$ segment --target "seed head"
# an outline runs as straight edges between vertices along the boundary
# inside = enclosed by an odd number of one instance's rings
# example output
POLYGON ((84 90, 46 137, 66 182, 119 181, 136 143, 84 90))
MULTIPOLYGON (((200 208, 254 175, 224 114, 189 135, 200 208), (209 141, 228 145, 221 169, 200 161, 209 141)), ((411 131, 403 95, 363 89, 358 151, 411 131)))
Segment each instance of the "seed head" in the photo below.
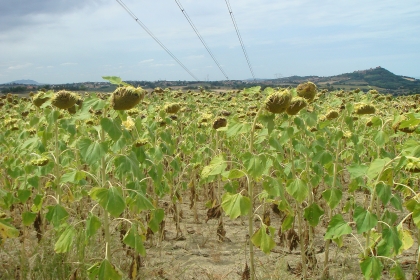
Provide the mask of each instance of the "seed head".
POLYGON ((292 96, 289 90, 285 89, 287 90, 280 91, 276 91, 268 96, 266 100, 265 101, 265 109, 272 113, 277 114, 283 113, 288 107, 292 99, 292 96))
POLYGON ((308 102, 313 101, 317 93, 317 88, 315 84, 311 82, 307 82, 305 83, 299 84, 297 88, 296 88, 298 96, 305 98, 308 102))
POLYGON ((48 164, 49 163, 49 159, 47 158, 42 157, 42 158, 32 160, 30 163, 32 164, 30 165, 39 166, 44 166, 48 164))
POLYGON ((135 141, 134 146, 136 147, 140 147, 145 145, 148 144, 148 140, 144 138, 140 139, 139 139, 135 141))
POLYGON ((325 116, 326 119, 331 120, 339 117, 339 112, 335 110, 330 110, 330 112, 329 110, 325 116))
POLYGON ((260 123, 256 123, 254 128, 259 130, 262 129, 263 129, 263 125, 260 123))
POLYGON ((139 102, 143 99, 145 92, 141 87, 136 88, 132 86, 124 86, 116 89, 113 93, 111 97, 111 105, 114 110, 129 110, 136 106, 139 102))
POLYGON ((178 103, 169 103, 171 104, 166 104, 164 107, 165 112, 171 114, 175 114, 181 109, 181 105, 178 103))
POLYGON ((360 103, 356 103, 354 109, 355 114, 361 115, 366 114, 374 114, 376 110, 374 106, 370 104, 360 103))
POLYGON ((222 117, 218 117, 213 123, 213 128, 216 129, 223 127, 226 127, 227 123, 227 122, 226 118, 222 117))
POLYGON ((40 91, 40 92, 34 95, 32 101, 34 105, 38 107, 42 106, 45 102, 49 100, 49 97, 46 97, 44 92, 40 91))
POLYGON ((69 91, 63 90, 58 92, 53 96, 51 100, 51 104, 60 109, 66 109, 70 108, 75 105, 78 99, 77 95, 69 91))
POLYGON ((404 169, 409 172, 412 173, 420 173, 420 159, 410 159, 408 163, 406 165, 404 169))
POLYGON ((293 97, 288 108, 286 109, 286 113, 290 115, 296 115, 302 109, 307 106, 308 103, 304 97, 293 97))

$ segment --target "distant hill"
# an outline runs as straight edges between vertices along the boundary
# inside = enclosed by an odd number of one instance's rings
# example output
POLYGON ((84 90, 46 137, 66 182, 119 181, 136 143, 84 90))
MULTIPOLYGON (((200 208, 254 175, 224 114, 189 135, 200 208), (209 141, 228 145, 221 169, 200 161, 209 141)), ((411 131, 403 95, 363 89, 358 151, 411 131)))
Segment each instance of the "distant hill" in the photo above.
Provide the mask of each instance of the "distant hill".
POLYGON ((25 79, 21 80, 16 80, 6 84, 11 84, 28 85, 42 85, 42 83, 39 83, 33 80, 25 79))
POLYGON ((356 89, 354 88, 367 89, 376 88, 383 92, 387 92, 395 94, 420 93, 420 80, 411 77, 396 75, 386 69, 379 66, 379 67, 364 70, 360 70, 349 73, 326 77, 312 76, 295 76, 279 79, 275 79, 276 81, 287 84, 298 84, 302 82, 311 81, 322 87, 326 87, 346 89, 356 89))

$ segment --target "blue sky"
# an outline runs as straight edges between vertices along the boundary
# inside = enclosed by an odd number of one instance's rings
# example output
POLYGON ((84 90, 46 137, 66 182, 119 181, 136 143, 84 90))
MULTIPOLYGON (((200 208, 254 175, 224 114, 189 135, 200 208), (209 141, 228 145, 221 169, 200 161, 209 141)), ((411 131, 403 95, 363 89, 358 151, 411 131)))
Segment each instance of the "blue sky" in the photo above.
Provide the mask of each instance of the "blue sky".
MULTIPOLYGON (((396 74, 420 78, 420 0, 361 0, 343 1, 321 0, 315 1, 303 0, 285 1, 263 0, 229 0, 256 78, 274 78, 279 76, 306 75, 328 76, 381 66, 396 74)), ((31 79, 45 83, 66 83, 90 81, 102 81, 101 75, 117 75, 126 80, 194 80, 191 76, 179 65, 139 26, 115 0, 0 0, 0 84, 19 79, 31 79)), ((173 0, 122 0, 130 9, 169 50, 200 80, 225 80, 224 76, 212 59, 173 0)), ((247 79, 252 77, 244 56, 224 0, 179 0, 219 63, 230 79, 247 79)))

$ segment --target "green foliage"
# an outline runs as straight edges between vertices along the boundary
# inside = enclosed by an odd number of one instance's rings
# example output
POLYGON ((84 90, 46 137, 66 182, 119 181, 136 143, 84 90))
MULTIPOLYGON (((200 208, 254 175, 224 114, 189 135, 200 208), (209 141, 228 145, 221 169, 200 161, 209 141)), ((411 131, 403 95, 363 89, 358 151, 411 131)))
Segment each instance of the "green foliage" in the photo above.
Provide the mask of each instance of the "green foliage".
POLYGON ((264 253, 269 254, 270 252, 276 245, 274 238, 275 229, 272 227, 262 224, 262 225, 254 234, 251 239, 252 243, 256 246, 260 248, 264 253))
POLYGON ((221 205, 223 209, 226 213, 231 219, 235 219, 240 216, 244 216, 248 214, 248 213, 251 209, 251 203, 249 198, 241 195, 240 193, 236 194, 231 194, 227 192, 222 196, 222 201, 221 205))
POLYGON ((323 209, 322 209, 318 204, 314 203, 304 209, 304 216, 305 218, 312 227, 313 227, 317 226, 320 220, 320 218, 324 213, 323 209))
POLYGON ((140 236, 137 229, 137 225, 133 223, 130 229, 126 234, 123 239, 124 243, 132 248, 138 253, 145 258, 146 252, 145 248, 143 244, 142 236, 140 236))
POLYGON ((114 187, 108 188, 93 188, 89 193, 92 199, 96 200, 103 208, 113 216, 117 217, 124 211, 126 206, 123 198, 121 194, 121 189, 114 187))
POLYGON ((375 280, 380 279, 382 271, 384 267, 382 263, 379 259, 380 258, 373 257, 369 257, 359 263, 363 274, 366 280, 373 279, 375 280))
POLYGON ((324 237, 325 240, 330 239, 336 239, 344 235, 350 234, 352 232, 352 228, 349 226, 347 222, 345 222, 341 214, 336 214, 336 215, 332 217, 327 229, 327 231, 324 237))

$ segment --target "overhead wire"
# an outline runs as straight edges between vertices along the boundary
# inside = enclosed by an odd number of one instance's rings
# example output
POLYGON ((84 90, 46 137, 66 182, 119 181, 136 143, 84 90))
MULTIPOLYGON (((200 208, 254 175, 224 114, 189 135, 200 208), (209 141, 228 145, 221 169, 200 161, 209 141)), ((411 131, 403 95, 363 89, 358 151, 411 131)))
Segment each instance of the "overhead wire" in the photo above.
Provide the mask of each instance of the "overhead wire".
POLYGON ((134 14, 125 4, 122 0, 116 0, 126 11, 148 34, 168 53, 181 67, 197 81, 199 81, 199 79, 191 73, 185 65, 159 40, 134 14))
POLYGON ((248 65, 254 81, 256 80, 251 64, 247 53, 241 36, 233 14, 230 4, 228 0, 225 0, 226 4, 228 9, 234 26, 239 40, 244 54, 248 65))
POLYGON ((227 75, 213 54, 196 27, 181 4, 179 0, 175 0, 176 3, 187 20, 206 49, 208 53, 209 53, 213 60, 216 64, 227 80, 229 80, 228 76, 227 75))

